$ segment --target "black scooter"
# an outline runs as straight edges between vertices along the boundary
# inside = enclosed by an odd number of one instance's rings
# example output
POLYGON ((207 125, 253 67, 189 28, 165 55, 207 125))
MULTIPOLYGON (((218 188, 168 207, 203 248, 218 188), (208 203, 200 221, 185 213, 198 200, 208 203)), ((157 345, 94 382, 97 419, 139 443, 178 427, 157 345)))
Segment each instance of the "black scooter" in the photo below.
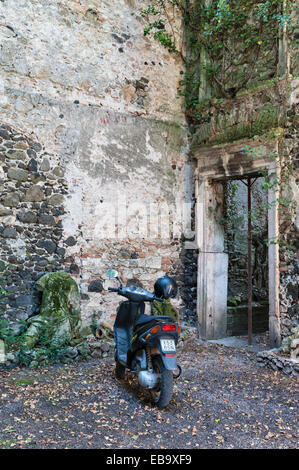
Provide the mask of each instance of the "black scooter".
POLYGON ((162 408, 168 405, 173 393, 173 379, 179 377, 181 370, 176 361, 176 347, 180 331, 179 327, 170 316, 150 316, 144 314, 146 301, 151 302, 155 300, 164 301, 143 288, 135 286, 123 286, 116 270, 109 269, 106 274, 110 278, 116 278, 119 283, 119 288, 107 288, 112 292, 116 292, 129 300, 121 303, 118 308, 114 328, 116 351, 115 356, 116 366, 115 373, 117 379, 125 379, 126 369, 137 375, 139 383, 144 389, 150 390, 153 399, 157 406, 162 408))

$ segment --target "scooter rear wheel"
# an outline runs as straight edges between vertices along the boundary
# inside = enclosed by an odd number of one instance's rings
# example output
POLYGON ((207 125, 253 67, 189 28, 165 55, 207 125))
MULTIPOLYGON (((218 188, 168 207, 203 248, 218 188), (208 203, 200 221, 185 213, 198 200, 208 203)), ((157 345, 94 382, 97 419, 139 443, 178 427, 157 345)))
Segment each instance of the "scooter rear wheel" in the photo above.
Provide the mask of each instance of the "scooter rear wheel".
POLYGON ((124 379, 125 377, 125 372, 126 368, 117 360, 116 359, 115 375, 117 379, 124 379))
POLYGON ((153 365, 154 371, 158 374, 159 380, 157 386, 151 390, 154 401, 159 408, 163 408, 167 406, 172 396, 173 390, 173 374, 171 370, 166 369, 160 356, 156 356, 153 360, 153 365))

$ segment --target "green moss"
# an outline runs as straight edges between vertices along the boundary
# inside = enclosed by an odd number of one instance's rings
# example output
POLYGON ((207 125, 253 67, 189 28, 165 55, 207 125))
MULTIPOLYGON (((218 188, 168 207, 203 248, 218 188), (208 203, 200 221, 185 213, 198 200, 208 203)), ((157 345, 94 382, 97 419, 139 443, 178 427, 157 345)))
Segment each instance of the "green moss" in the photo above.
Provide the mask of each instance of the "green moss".
POLYGON ((263 135, 263 140, 266 141, 276 140, 283 136, 285 132, 285 130, 281 127, 275 127, 277 128, 272 128, 267 132, 264 134, 263 135))
POLYGON ((211 100, 205 100, 201 102, 196 105, 194 109, 197 111, 202 111, 209 108, 210 107, 212 103, 211 100))
MULTIPOLYGON (((284 131, 282 128, 273 128, 258 137, 257 141, 262 143, 263 142, 269 141, 274 139, 275 138, 276 139, 283 135, 284 131)), ((233 142, 224 142, 219 144, 214 142, 209 143, 199 144, 195 142, 193 143, 191 151, 194 152, 198 151, 200 149, 211 149, 216 148, 214 149, 224 148, 231 144, 233 142)), ((244 142, 244 137, 233 141, 235 143, 239 142, 241 146, 244 142)))
POLYGON ((280 81, 283 81, 278 78, 275 78, 268 80, 258 83, 255 85, 247 89, 241 91, 236 94, 237 98, 240 98, 263 90, 267 88, 271 88, 274 84, 280 81))
POLYGON ((214 98, 202 101, 195 106, 194 105, 194 109, 190 115, 190 116, 195 117, 200 113, 208 112, 211 107, 215 107, 220 109, 225 107, 226 103, 231 103, 231 100, 220 98, 214 98))
POLYGON ((23 380, 18 380, 14 381, 14 385, 32 385, 34 382, 34 380, 33 380, 21 379, 23 380))
MULTIPOLYGON (((216 130, 216 135, 211 136, 208 132, 205 141, 203 137, 201 138, 205 146, 215 145, 232 142, 246 138, 250 138, 259 135, 264 135, 268 129, 276 129, 282 119, 278 115, 277 109, 271 105, 267 105, 261 110, 245 122, 240 122, 230 126, 225 126, 225 122, 223 122, 216 120, 215 126, 216 130)), ((197 148, 202 144, 197 140, 195 135, 194 144, 197 148)), ((213 126, 212 124, 209 128, 212 130, 213 126)), ((223 115, 221 117, 223 120, 223 115)))
POLYGON ((39 341, 58 346, 67 343, 78 334, 81 323, 81 319, 79 303, 79 293, 77 284, 70 275, 64 272, 58 272, 54 273, 49 273, 41 277, 36 283, 36 288, 43 292, 42 303, 39 315, 32 317, 29 322, 30 326, 24 335, 24 342, 29 349, 35 346, 39 341))

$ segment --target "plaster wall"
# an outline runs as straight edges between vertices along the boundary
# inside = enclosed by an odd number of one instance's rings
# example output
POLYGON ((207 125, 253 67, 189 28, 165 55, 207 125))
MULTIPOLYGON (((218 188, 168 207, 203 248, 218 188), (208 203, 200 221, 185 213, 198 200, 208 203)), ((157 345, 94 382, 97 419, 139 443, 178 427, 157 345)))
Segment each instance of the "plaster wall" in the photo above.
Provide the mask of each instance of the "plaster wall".
POLYGON ((35 280, 43 273, 33 257, 38 255, 44 262, 44 271, 66 269, 78 281, 81 291, 83 319, 88 323, 94 314, 112 321, 119 300, 105 290, 110 285, 104 274, 108 267, 118 268, 125 281, 136 276, 151 290, 155 278, 167 272, 179 276, 182 271, 180 238, 183 231, 182 207, 184 202, 190 203, 192 192, 188 184, 187 147, 185 124, 177 91, 182 65, 179 60, 143 36, 144 23, 140 13, 145 2, 132 0, 86 1, 5 0, 0 2, 0 120, 2 124, 1 149, 2 186, 0 214, 1 234, 6 233, 2 259, 6 262, 11 255, 12 277, 8 274, 9 282, 21 287, 26 303, 15 293, 10 294, 7 307, 13 318, 20 310, 25 318, 35 312, 29 306, 35 280), (40 215, 55 217, 51 231, 47 225, 41 230, 40 215), (21 211, 34 213, 36 217, 27 218, 24 223, 19 216, 21 211), (33 240, 41 245, 36 253, 26 249, 33 240), (23 246, 22 257, 13 251, 13 242, 23 246), (5 198, 17 195, 17 201, 9 206, 5 205, 5 198), (17 169, 25 170, 24 180, 16 179, 17 169), (40 197, 25 197, 28 191, 40 193, 40 197), (16 153, 18 143, 23 142, 22 153, 16 153), (26 272, 25 285, 20 272, 26 272), (8 226, 16 231, 4 232, 8 226), (15 239, 8 236, 17 233, 15 239))

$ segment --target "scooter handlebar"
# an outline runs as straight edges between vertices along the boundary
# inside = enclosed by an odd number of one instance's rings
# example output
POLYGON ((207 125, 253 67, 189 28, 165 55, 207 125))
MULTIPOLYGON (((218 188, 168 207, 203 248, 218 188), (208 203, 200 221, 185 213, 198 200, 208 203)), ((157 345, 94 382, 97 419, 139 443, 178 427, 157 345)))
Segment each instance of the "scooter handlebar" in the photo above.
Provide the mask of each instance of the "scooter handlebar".
MULTIPOLYGON (((125 297, 130 298, 130 295, 125 295, 126 293, 126 291, 124 288, 123 290, 119 287, 108 287, 108 291, 111 292, 116 292, 120 295, 124 295, 124 298, 125 297)), ((157 297, 153 295, 151 298, 145 299, 144 300, 148 300, 148 301, 152 302, 155 300, 157 300, 159 302, 163 302, 163 299, 160 299, 160 297, 157 297)), ((134 295, 133 291, 132 293, 131 291, 131 295, 134 295)), ((142 297, 141 296, 140 300, 143 300, 142 297)))
POLYGON ((108 291, 114 292, 118 292, 120 290, 118 288, 114 288, 108 287, 108 291))

